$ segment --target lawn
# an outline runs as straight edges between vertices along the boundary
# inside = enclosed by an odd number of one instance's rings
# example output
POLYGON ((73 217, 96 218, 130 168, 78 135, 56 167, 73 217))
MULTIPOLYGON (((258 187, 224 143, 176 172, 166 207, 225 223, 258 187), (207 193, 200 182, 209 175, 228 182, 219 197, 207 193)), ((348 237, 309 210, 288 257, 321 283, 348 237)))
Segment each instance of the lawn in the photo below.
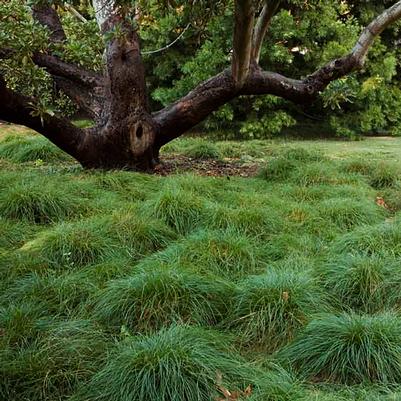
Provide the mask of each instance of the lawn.
POLYGON ((356 142, 336 141, 288 141, 210 142, 195 138, 176 140, 162 151, 169 167, 151 175, 120 171, 110 172, 86 171, 43 138, 18 127, 0 125, 0 401, 205 401, 212 400, 287 401, 379 401, 401 400, 401 138, 371 138, 356 142))

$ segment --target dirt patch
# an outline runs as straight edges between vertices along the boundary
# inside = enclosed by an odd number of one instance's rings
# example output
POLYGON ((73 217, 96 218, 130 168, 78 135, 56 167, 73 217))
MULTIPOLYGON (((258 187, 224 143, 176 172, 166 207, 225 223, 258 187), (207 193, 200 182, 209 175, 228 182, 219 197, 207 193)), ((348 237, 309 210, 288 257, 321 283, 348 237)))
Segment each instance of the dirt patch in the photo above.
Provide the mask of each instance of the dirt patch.
POLYGON ((203 176, 226 177, 234 176, 247 177, 253 177, 259 172, 259 165, 256 163, 245 163, 239 159, 206 160, 190 158, 182 155, 164 155, 162 158, 162 163, 155 168, 155 174, 165 176, 178 173, 187 172, 192 172, 203 176))

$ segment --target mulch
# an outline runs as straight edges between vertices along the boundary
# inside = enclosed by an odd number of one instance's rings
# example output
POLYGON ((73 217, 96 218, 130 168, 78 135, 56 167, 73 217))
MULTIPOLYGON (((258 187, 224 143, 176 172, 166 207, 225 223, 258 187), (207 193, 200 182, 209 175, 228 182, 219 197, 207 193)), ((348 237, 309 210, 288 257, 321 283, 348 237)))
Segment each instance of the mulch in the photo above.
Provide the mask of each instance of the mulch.
POLYGON ((239 159, 207 160, 191 158, 181 155, 163 155, 161 164, 156 167, 154 173, 163 176, 165 176, 178 173, 189 172, 204 176, 219 177, 229 177, 233 176, 246 177, 252 177, 257 175, 260 166, 256 163, 243 162, 239 159))

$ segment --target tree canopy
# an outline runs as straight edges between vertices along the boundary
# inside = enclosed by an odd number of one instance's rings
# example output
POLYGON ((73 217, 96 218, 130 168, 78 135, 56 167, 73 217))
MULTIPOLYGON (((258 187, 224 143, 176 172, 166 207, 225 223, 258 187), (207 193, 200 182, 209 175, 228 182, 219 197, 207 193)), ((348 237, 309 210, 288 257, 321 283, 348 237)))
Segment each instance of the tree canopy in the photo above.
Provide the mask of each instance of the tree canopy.
POLYGON ((299 116, 318 116, 332 126, 337 133, 350 136, 362 132, 385 130, 397 134, 401 126, 401 90, 399 86, 399 38, 401 2, 385 1, 372 2, 352 1, 256 1, 252 0, 190 1, 117 1, 105 0, 64 2, 9 0, 0 4, 0 68, 2 101, 0 118, 29 126, 43 134, 86 166, 149 168, 157 162, 160 147, 201 123, 207 128, 230 127, 244 137, 262 137, 292 125, 299 116), (71 114, 80 109, 94 120, 94 127, 86 130, 78 129, 57 116, 71 114), (109 166, 106 159, 115 159, 109 166), (345 109, 348 117, 342 118, 345 109))

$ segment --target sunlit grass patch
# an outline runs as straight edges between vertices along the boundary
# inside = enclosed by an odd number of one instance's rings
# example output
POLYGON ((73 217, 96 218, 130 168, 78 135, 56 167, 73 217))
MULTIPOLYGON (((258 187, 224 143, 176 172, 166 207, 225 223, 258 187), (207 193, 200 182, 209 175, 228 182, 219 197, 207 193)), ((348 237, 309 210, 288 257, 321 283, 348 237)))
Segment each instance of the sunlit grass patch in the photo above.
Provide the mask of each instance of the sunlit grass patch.
POLYGON ((65 153, 45 138, 40 136, 10 136, 0 141, 0 157, 5 158, 17 163, 32 162, 44 162, 49 163, 71 161, 73 160, 65 153))
POLYGON ((263 347, 270 351, 274 350, 291 340, 298 329, 306 323, 312 314, 325 309, 326 301, 320 288, 310 272, 290 270, 269 269, 262 275, 252 276, 239 283, 234 300, 233 310, 228 319, 234 325, 241 335, 241 339, 244 344, 263 347))
POLYGON ((386 384, 393 383, 400 383, 401 377, 401 319, 395 314, 389 313, 374 315, 358 315, 354 314, 326 315, 316 319, 309 323, 295 341, 282 351, 281 357, 295 366, 303 376, 311 378, 349 384, 371 382, 386 384))
POLYGON ((199 275, 195 272, 178 265, 167 265, 159 264, 152 264, 129 276, 119 280, 111 281, 105 290, 98 294, 94 315, 109 326, 115 326, 118 330, 123 326, 127 326, 135 332, 146 332, 159 329, 172 323, 190 323, 204 325, 213 325, 219 322, 227 312, 230 297, 233 289, 231 285, 218 278, 199 275))
POLYGON ((209 401, 218 395, 216 385, 220 375, 223 386, 232 391, 238 389, 245 388, 251 383, 249 377, 250 371, 243 360, 232 353, 229 348, 226 339, 219 333, 194 327, 174 326, 168 329, 164 329, 152 335, 129 338, 120 344, 110 356, 106 365, 93 378, 83 391, 82 396, 78 395, 77 399, 104 401, 108 400, 121 401, 156 401, 165 400, 188 401, 209 401))

